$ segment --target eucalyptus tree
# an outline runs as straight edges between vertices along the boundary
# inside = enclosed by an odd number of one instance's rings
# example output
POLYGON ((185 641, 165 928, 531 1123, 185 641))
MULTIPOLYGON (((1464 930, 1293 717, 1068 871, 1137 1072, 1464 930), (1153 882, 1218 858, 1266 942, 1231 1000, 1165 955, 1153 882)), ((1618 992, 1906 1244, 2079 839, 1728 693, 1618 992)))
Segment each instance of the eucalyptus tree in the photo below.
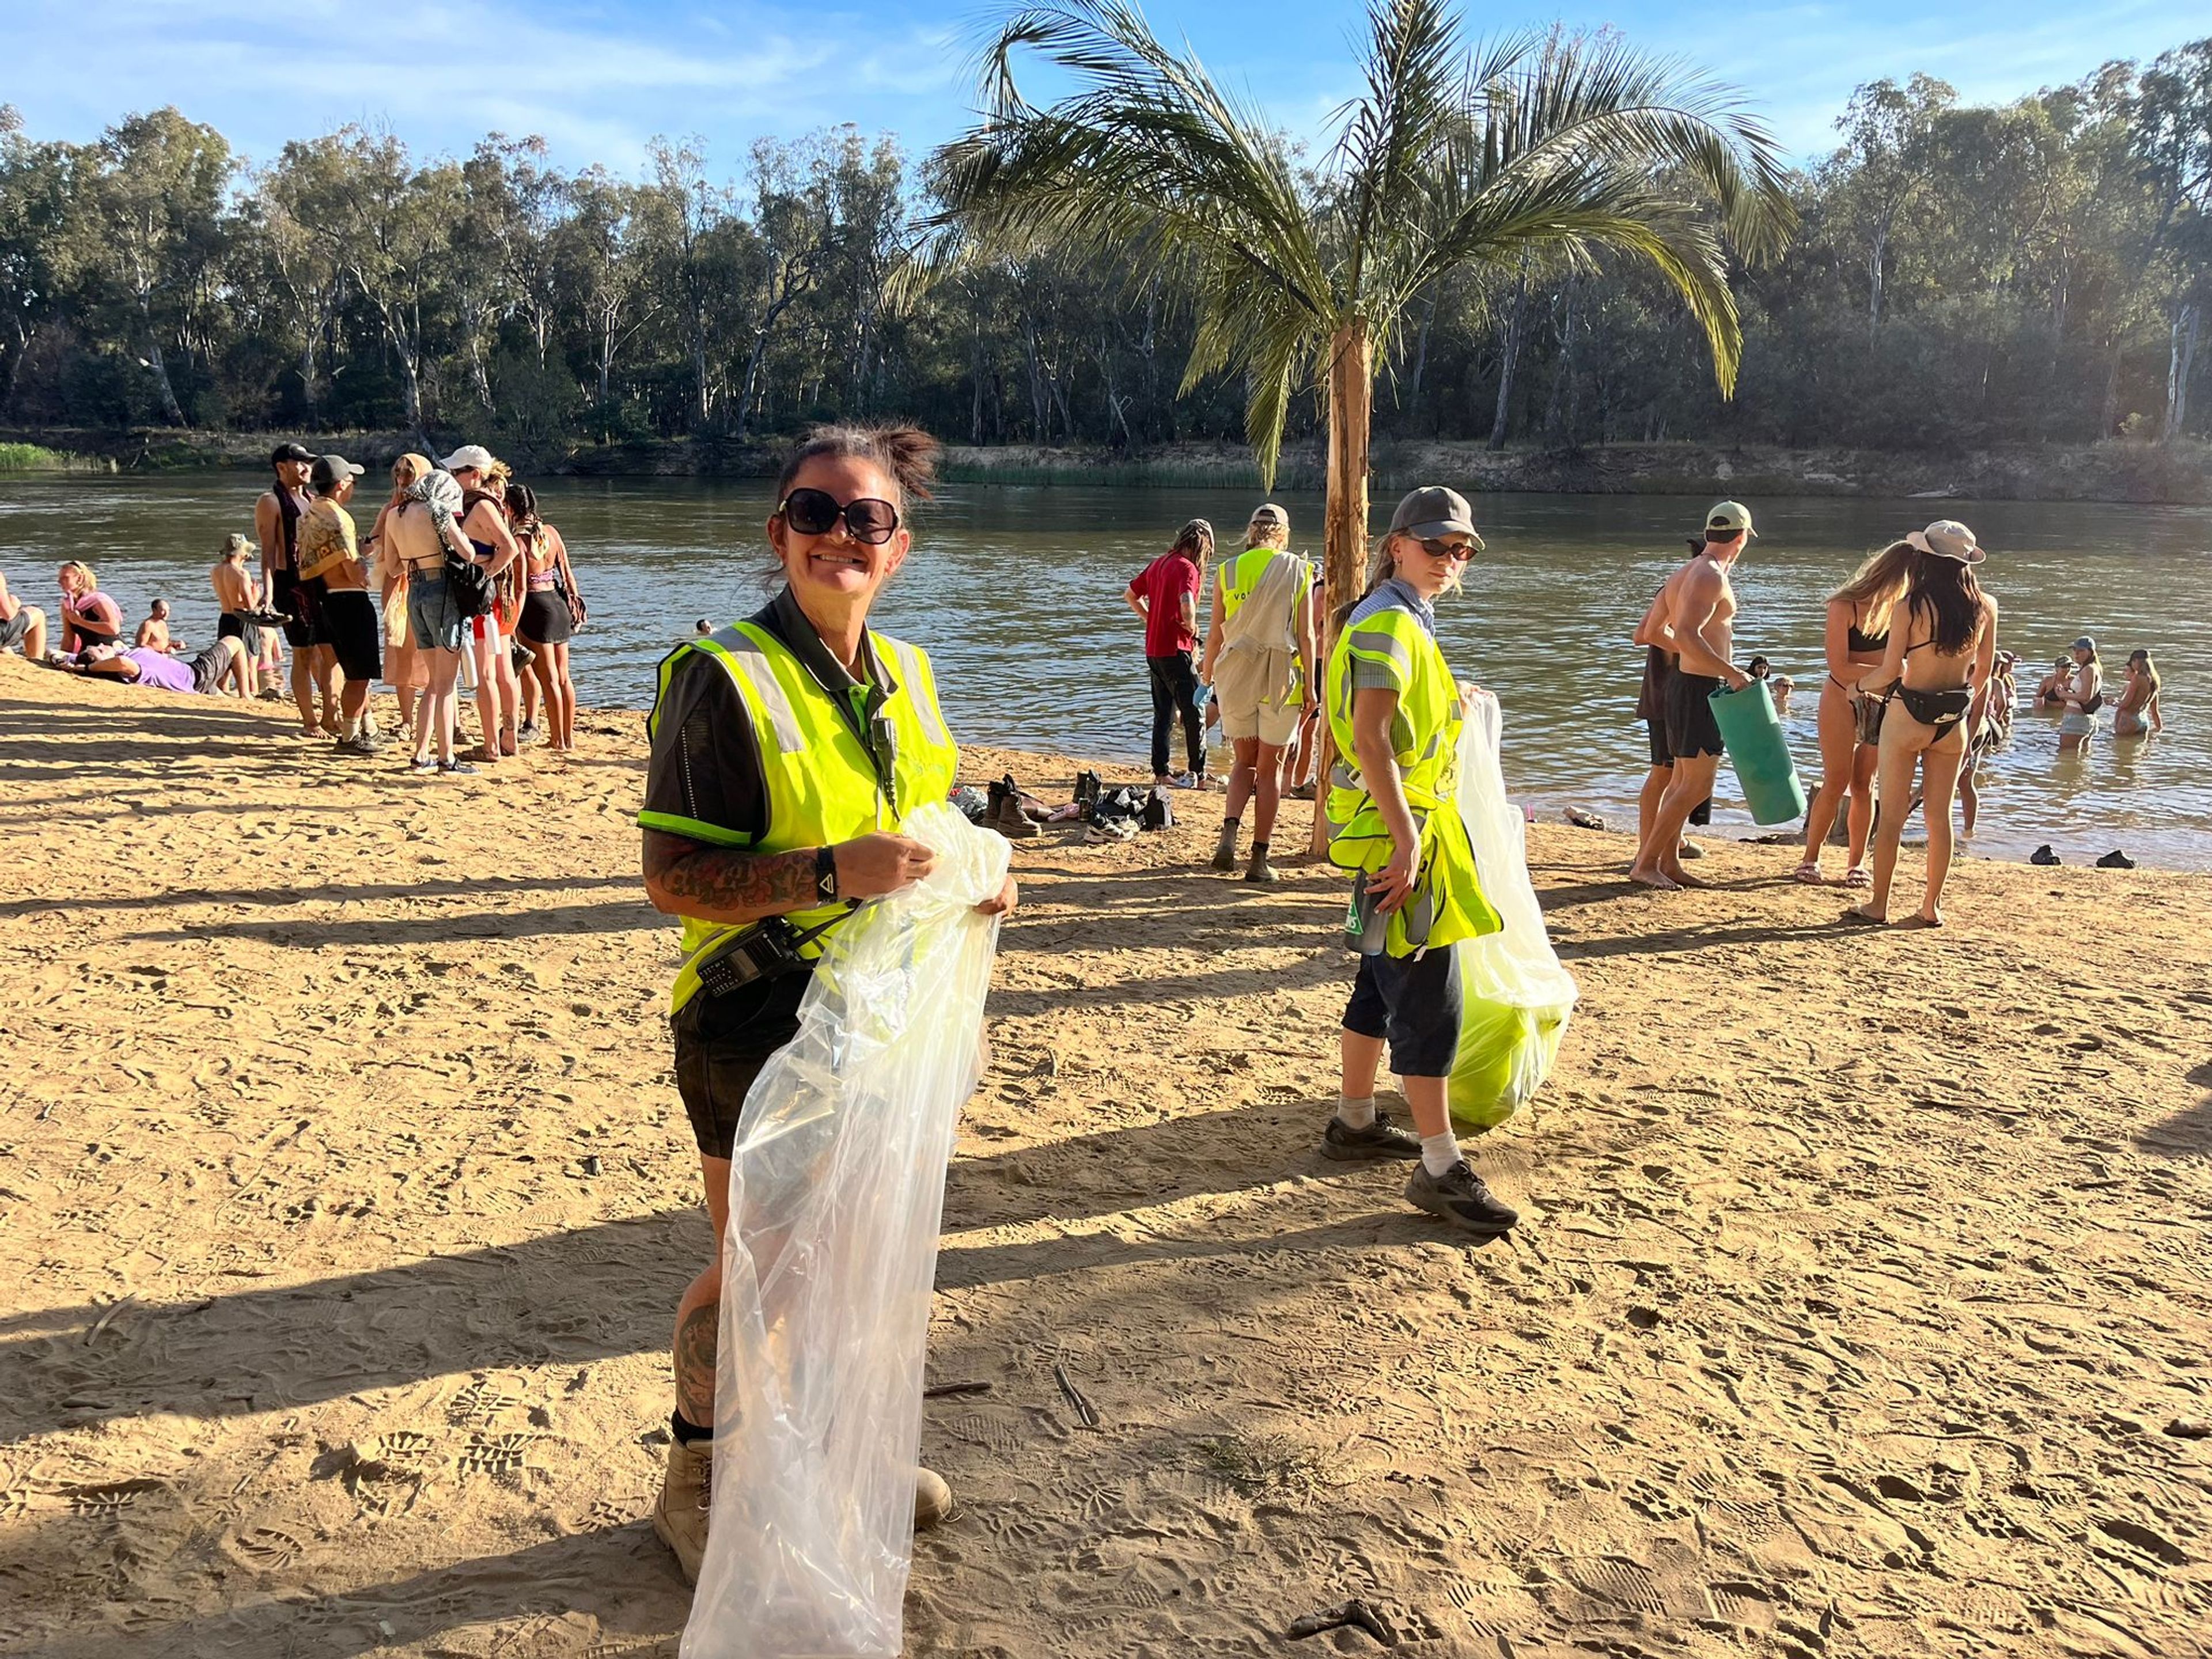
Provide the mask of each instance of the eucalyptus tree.
POLYGON ((1125 0, 1052 0, 1012 11, 981 53, 981 121, 938 153, 935 181, 942 199, 918 281, 963 257, 1051 246, 1103 255, 1134 250, 1131 267, 1173 270, 1197 314, 1184 389, 1222 368, 1241 372, 1247 385, 1246 427, 1264 481, 1271 483, 1291 404, 1304 387, 1325 385, 1328 434, 1326 578, 1333 605, 1358 582, 1368 520, 1366 465, 1376 351, 1393 347, 1410 307, 1434 283, 1465 266, 1516 270, 1525 255, 1586 265, 1601 249, 1620 252, 1662 271, 1705 335, 1722 391, 1732 389, 1741 337, 1729 278, 1729 245, 1758 256, 1780 248, 1792 220, 1777 143, 1731 90, 1672 61, 1646 57, 1615 37, 1518 36, 1470 46, 1446 0, 1370 0, 1356 93, 1333 117, 1333 141, 1315 174, 1302 175, 1290 139, 1258 109, 1222 87, 1192 52, 1170 51, 1125 0), (1024 96, 1015 70, 1026 53, 1042 57, 1074 89, 1042 107, 1024 96))
POLYGON ((66 248, 70 269, 92 309, 129 319, 116 333, 131 342, 152 381, 165 420, 175 426, 187 422, 174 386, 166 348, 183 333, 195 303, 204 303, 202 278, 220 260, 228 185, 236 167, 227 142, 214 128, 190 122, 172 106, 124 119, 75 156, 66 248))

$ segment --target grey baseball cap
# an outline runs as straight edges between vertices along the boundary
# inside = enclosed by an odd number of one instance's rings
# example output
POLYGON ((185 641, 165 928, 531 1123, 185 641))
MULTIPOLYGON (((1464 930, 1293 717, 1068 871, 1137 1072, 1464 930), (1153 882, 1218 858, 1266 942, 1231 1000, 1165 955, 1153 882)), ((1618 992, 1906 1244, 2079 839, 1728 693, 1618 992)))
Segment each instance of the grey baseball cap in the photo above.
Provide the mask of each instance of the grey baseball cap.
POLYGON ((2076 639, 2070 648, 2074 650, 2085 650, 2094 655, 2098 648, 2094 637, 2084 635, 2076 639))
POLYGON ((1464 496, 1448 487, 1431 486, 1417 489, 1403 497, 1394 513, 1390 526, 1390 533, 1406 533, 1424 540, 1456 532, 1470 538, 1476 551, 1484 550, 1485 544, 1474 526, 1471 506, 1464 496))
POLYGON ((310 471, 309 487, 319 494, 326 493, 336 489, 344 479, 363 476, 367 469, 337 454, 325 454, 315 459, 310 471))

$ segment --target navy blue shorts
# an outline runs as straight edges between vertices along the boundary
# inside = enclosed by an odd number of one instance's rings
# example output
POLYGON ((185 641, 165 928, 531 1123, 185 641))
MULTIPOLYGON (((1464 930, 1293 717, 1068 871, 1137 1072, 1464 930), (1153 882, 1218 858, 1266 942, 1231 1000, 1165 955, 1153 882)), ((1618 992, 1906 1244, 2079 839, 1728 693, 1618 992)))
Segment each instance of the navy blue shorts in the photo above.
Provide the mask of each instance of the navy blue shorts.
POLYGON ((1446 946, 1409 957, 1360 956, 1358 974, 1342 1021, 1343 1028, 1362 1036, 1389 1041, 1390 1068, 1401 1077, 1446 1077, 1450 1073, 1455 1059, 1461 1018, 1461 998, 1455 951, 1446 946))

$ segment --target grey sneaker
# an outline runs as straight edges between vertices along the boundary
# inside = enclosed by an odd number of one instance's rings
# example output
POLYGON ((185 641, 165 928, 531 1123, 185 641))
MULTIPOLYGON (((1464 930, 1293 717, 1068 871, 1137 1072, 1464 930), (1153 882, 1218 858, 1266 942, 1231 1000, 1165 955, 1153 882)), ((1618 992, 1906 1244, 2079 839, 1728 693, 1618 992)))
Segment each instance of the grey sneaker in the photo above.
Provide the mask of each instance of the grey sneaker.
POLYGON ((1460 1160, 1441 1176, 1431 1176, 1425 1165, 1415 1170, 1405 1192, 1413 1205, 1478 1237, 1494 1237, 1510 1231, 1518 1220, 1517 1212, 1494 1197, 1466 1159, 1460 1160))
POLYGON ((1324 1156, 1337 1161, 1373 1161, 1387 1159, 1417 1159, 1422 1155, 1419 1138, 1394 1125, 1385 1115, 1378 1114, 1374 1124, 1353 1129, 1333 1115, 1326 1127, 1322 1150, 1324 1156))
POLYGON ((374 735, 363 729, 351 738, 341 739, 337 746, 351 753, 365 756, 373 756, 380 752, 382 746, 374 735))

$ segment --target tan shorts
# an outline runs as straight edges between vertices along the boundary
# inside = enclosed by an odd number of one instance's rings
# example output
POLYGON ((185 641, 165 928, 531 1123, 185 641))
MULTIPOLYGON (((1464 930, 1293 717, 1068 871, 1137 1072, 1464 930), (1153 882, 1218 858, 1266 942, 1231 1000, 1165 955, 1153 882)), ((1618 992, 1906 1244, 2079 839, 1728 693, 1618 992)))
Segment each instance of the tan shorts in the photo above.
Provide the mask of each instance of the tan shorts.
POLYGON ((1231 740, 1257 738, 1263 745, 1286 748, 1295 733, 1302 711, 1297 653, 1277 649, 1240 649, 1225 652, 1215 667, 1214 697, 1220 709, 1223 736, 1231 740))

